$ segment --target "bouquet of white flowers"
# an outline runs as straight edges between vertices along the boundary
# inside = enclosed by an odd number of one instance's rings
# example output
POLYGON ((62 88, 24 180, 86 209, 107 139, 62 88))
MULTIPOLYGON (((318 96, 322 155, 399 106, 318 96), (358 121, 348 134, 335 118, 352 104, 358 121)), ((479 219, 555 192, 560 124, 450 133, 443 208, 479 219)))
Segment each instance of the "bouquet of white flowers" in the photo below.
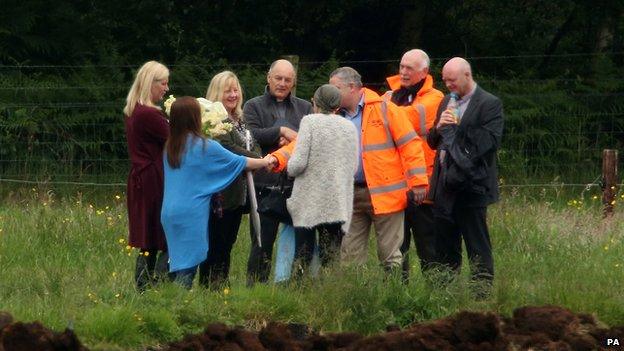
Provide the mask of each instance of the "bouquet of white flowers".
MULTIPOLYGON (((225 108, 221 102, 213 102, 203 98, 197 98, 201 108, 201 114, 202 130, 208 137, 213 138, 220 135, 223 135, 231 131, 233 127, 231 123, 223 123, 227 120, 228 114, 225 108)), ((170 114, 171 106, 176 99, 173 95, 170 95, 164 103, 165 111, 169 116, 170 114)))

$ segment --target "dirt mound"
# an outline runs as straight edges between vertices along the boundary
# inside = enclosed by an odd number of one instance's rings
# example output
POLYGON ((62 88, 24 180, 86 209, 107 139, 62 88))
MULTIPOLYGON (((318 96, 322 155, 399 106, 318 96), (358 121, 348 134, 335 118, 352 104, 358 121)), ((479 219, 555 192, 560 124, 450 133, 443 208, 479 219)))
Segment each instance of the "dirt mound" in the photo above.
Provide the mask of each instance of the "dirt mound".
POLYGON ((38 322, 31 323, 13 322, 12 316, 5 312, 0 312, 0 351, 29 351, 33 350, 42 351, 80 351, 87 350, 80 342, 74 333, 68 329, 61 333, 51 331, 38 322))
MULTIPOLYGON (((225 350, 229 351, 248 350, 302 351, 313 350, 325 351, 342 350, 346 351, 423 350, 439 351, 540 350, 621 350, 624 343, 624 326, 607 329, 591 315, 573 313, 566 309, 553 306, 523 307, 515 310, 512 317, 505 318, 493 313, 470 312, 466 311, 432 322, 414 324, 402 330, 396 326, 389 326, 387 332, 367 337, 354 333, 335 333, 319 334, 303 324, 271 323, 258 332, 246 330, 241 327, 229 327, 224 324, 209 324, 201 334, 187 336, 162 348, 148 350, 190 351, 195 350, 225 350), (621 346, 607 345, 607 340, 617 339, 621 346)), ((33 323, 14 322, 9 314, 0 312, 0 351, 43 350, 86 350, 71 330, 58 333, 49 330, 37 322, 33 323)))
POLYGON ((581 314, 577 315, 566 309, 552 306, 516 308, 511 318, 504 318, 493 313, 461 312, 453 316, 432 322, 415 324, 402 330, 395 326, 389 326, 387 332, 375 336, 365 337, 356 333, 325 334, 321 335, 303 325, 272 323, 257 333, 243 331, 240 327, 230 328, 222 324, 214 324, 207 327, 204 333, 185 337, 182 341, 169 344, 165 349, 170 351, 211 350, 284 350, 305 351, 309 350, 382 351, 421 350, 434 351, 541 350, 614 350, 620 348, 607 345, 607 339, 618 339, 619 343, 624 343, 624 327, 606 328, 590 315, 581 314))

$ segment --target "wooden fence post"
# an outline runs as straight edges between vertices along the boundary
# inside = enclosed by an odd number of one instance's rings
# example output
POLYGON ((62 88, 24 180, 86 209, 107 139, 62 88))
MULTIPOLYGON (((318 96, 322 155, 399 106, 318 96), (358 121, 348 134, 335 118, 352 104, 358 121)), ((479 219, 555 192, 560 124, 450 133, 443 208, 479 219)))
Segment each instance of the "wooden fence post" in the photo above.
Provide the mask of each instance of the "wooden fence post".
POLYGON ((613 210, 615 202, 615 195, 617 192, 617 181, 618 155, 617 150, 609 149, 605 149, 603 152, 602 177, 603 177, 603 190, 602 201, 604 205, 603 214, 603 218, 611 217, 613 214, 613 210))
MULTIPOLYGON (((298 76, 297 71, 298 73, 299 56, 297 55, 283 55, 282 58, 287 60, 292 63, 295 69, 295 74, 296 78, 298 76)), ((296 83, 293 87, 291 92, 292 96, 296 96, 296 83)))

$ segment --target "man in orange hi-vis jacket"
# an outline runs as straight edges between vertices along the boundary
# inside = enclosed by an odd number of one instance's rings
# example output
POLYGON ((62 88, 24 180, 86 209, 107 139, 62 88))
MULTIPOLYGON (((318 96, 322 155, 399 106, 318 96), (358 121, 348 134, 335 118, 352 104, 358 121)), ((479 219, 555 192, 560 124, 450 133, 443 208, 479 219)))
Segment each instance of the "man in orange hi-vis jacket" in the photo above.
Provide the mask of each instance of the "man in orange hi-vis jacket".
POLYGON ((353 218, 348 232, 343 239, 341 250, 342 263, 364 264, 367 260, 370 226, 374 225, 377 238, 377 251, 380 262, 388 270, 398 267, 403 262, 400 250, 404 234, 404 213, 407 203, 407 193, 410 192, 415 202, 420 203, 424 200, 428 183, 425 160, 422 148, 422 142, 405 116, 392 102, 384 100, 376 93, 362 86, 361 75, 351 67, 341 67, 331 73, 329 83, 337 87, 341 92, 341 114, 355 125, 359 138, 359 155, 360 163, 354 179, 353 218))
MULTIPOLYGON (((444 96, 442 92, 433 87, 433 78, 429 73, 430 59, 424 51, 419 49, 413 49, 406 52, 402 57, 399 67, 399 74, 386 78, 391 91, 387 92, 391 99, 408 117, 414 129, 422 139, 426 140, 428 131, 434 124, 438 107, 444 96)), ((405 236, 401 251, 403 255, 402 271, 404 280, 408 281, 410 266, 408 255, 412 234, 420 263, 421 270, 425 272, 435 260, 435 231, 432 204, 426 202, 419 205, 409 201, 405 214, 405 236)), ((427 143, 423 142, 423 149, 427 166, 427 174, 431 179, 436 151, 431 149, 427 143)))

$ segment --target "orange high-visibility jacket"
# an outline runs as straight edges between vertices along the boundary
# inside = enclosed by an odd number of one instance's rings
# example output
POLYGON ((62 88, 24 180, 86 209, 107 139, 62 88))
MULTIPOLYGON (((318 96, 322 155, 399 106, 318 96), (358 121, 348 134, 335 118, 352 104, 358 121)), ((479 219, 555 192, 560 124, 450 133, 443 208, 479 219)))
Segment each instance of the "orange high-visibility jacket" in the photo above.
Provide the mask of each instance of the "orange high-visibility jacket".
MULTIPOLYGON (((411 122, 414 129, 423 140, 426 140, 428 131, 432 128, 435 120, 438 107, 444 96, 442 92, 433 87, 433 79, 431 75, 427 75, 424 83, 422 87, 417 93, 410 106, 398 106, 398 108, 405 112, 411 122)), ((432 150, 426 142, 422 142, 427 168, 427 175, 431 178, 435 157, 435 150, 432 150)), ((392 90, 396 90, 400 88, 400 76, 396 75, 387 78, 387 82, 392 90)))
MULTIPOLYGON (((371 198, 373 209, 376 215, 396 212, 404 210, 407 204, 407 192, 411 187, 428 185, 425 160, 422 148, 423 143, 414 130, 410 122, 399 108, 389 101, 385 101, 377 94, 371 90, 364 88, 364 107, 362 117, 362 157, 364 173, 371 198)), ((279 172, 284 169, 294 149, 296 140, 272 153, 277 159, 279 164, 273 171, 279 172)))
POLYGON ((296 139, 288 144, 280 148, 271 154, 272 156, 276 157, 278 163, 276 167, 272 171, 278 173, 285 169, 288 161, 294 150, 296 143, 296 139))
POLYGON ((405 210, 407 203, 406 192, 411 188, 417 186, 427 186, 428 182, 421 138, 416 134, 411 124, 403 112, 392 102, 384 100, 376 93, 371 90, 364 88, 364 106, 362 120, 362 154, 363 168, 373 207, 375 214, 384 214, 405 210))

